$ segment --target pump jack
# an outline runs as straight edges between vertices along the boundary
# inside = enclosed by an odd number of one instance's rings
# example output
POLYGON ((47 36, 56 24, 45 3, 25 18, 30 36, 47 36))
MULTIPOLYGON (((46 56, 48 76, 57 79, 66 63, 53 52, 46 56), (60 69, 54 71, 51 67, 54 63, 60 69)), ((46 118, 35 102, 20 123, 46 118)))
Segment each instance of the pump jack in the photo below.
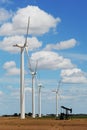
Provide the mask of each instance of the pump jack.
POLYGON ((61 109, 65 110, 65 114, 64 112, 61 112, 60 117, 60 119, 68 119, 69 115, 68 111, 70 111, 71 114, 72 112, 72 108, 68 108, 63 106, 61 106, 61 109))

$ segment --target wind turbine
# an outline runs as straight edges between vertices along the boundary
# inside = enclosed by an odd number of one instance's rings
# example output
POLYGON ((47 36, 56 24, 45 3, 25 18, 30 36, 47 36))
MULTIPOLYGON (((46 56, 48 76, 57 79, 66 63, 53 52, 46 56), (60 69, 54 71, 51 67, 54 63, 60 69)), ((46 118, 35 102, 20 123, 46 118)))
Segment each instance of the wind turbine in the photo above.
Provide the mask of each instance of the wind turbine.
POLYGON ((38 112, 40 118, 41 116, 41 88, 43 87, 42 84, 39 84, 38 87, 38 112))
POLYGON ((18 44, 12 46, 20 48, 21 52, 20 53, 20 115, 21 119, 25 119, 25 97, 24 84, 24 49, 26 49, 27 45, 27 40, 29 29, 29 28, 30 16, 28 19, 27 31, 24 45, 18 44))
POLYGON ((51 91, 56 93, 56 117, 58 117, 58 97, 59 89, 61 81, 61 79, 58 84, 58 86, 57 90, 55 90, 51 91))
POLYGON ((30 73, 32 77, 32 117, 35 118, 35 77, 37 73, 36 70, 37 72, 37 66, 38 62, 36 62, 36 65, 34 71, 31 67, 30 60, 29 61, 29 65, 30 73))

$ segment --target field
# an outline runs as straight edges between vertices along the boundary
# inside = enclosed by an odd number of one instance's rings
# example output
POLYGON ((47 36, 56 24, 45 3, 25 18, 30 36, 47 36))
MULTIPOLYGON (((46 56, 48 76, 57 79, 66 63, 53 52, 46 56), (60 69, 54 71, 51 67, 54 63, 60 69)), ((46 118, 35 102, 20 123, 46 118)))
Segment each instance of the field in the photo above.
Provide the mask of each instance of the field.
POLYGON ((0 130, 87 130, 87 118, 85 119, 74 119, 64 120, 48 119, 35 119, 29 118, 22 120, 18 118, 10 117, 0 117, 0 130))

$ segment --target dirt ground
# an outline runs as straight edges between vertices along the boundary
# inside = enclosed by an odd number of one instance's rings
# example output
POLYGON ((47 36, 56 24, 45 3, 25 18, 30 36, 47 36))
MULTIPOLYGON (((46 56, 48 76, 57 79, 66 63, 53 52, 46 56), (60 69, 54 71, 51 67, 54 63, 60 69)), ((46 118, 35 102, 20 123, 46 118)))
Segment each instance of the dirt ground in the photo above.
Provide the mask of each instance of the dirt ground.
POLYGON ((20 120, 22 119, 17 118, 9 117, 11 118, 7 117, 0 117, 0 130, 87 130, 87 119, 77 119, 63 120, 47 119, 31 119, 31 118, 20 120))

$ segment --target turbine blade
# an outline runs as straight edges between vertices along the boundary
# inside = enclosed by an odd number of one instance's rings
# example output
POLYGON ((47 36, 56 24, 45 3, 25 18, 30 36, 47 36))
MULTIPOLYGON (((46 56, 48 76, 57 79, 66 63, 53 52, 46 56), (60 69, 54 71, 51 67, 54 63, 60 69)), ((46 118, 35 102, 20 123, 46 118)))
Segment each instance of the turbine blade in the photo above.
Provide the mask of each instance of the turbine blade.
POLYGON ((55 90, 53 90, 51 91, 56 93, 58 91, 55 90))
POLYGON ((27 31, 25 39, 24 48, 27 44, 27 39, 29 32, 30 19, 30 17, 28 17, 28 20, 27 31))
POLYGON ((13 45, 13 47, 19 47, 18 44, 14 44, 16 45, 13 45))
POLYGON ((32 71, 30 60, 28 52, 27 47, 25 47, 26 54, 28 59, 28 63, 30 72, 33 72, 33 69, 32 71))
POLYGON ((28 51, 26 46, 25 48, 26 54, 29 61, 29 56, 28 51))
POLYGON ((36 73, 38 65, 38 61, 37 59, 35 69, 35 73, 36 73))
POLYGON ((35 86, 38 86, 38 79, 36 75, 35 78, 35 86))
POLYGON ((57 92, 59 92, 61 80, 59 80, 58 85, 57 92))
POLYGON ((14 46, 13 44, 13 47, 17 47, 16 43, 14 46))
POLYGON ((32 74, 33 71, 31 65, 30 60, 28 60, 29 68, 29 69, 32 74))

